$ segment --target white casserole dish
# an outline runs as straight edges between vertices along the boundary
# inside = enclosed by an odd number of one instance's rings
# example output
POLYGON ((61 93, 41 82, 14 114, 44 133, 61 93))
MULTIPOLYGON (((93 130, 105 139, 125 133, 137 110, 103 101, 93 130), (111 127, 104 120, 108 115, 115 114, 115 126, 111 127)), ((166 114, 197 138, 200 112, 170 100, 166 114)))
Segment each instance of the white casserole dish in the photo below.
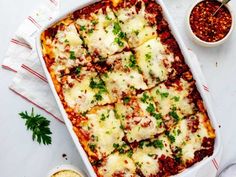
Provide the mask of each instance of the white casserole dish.
MULTIPOLYGON (((196 81, 196 85, 201 95, 203 100, 210 119, 213 127, 214 127, 216 135, 214 150, 213 156, 206 158, 192 166, 193 167, 188 168, 181 173, 174 176, 177 177, 191 175, 191 177, 194 177, 200 168, 212 160, 216 156, 220 149, 220 145, 221 143, 220 139, 219 128, 211 108, 210 101, 206 91, 205 91, 203 87, 201 78, 198 73, 197 69, 194 67, 194 63, 191 60, 191 56, 190 56, 187 48, 183 42, 175 26, 167 9, 162 0, 156 0, 156 2, 160 4, 163 10, 164 17, 168 23, 171 31, 179 45, 183 55, 185 59, 186 64, 189 66, 194 78, 196 81)), ((68 118, 60 99, 54 87, 54 85, 50 75, 48 71, 44 60, 42 55, 42 51, 40 37, 41 33, 46 29, 51 26, 56 22, 64 18, 69 13, 94 3, 99 0, 88 0, 88 3, 82 3, 78 6, 71 10, 67 13, 62 15, 51 22, 47 25, 42 30, 38 35, 37 40, 37 51, 42 65, 46 76, 48 80, 49 84, 57 103, 66 125, 82 159, 86 167, 87 172, 88 176, 92 177, 96 177, 96 174, 93 169, 89 161, 86 153, 82 147, 76 135, 73 130, 72 124, 68 118)))

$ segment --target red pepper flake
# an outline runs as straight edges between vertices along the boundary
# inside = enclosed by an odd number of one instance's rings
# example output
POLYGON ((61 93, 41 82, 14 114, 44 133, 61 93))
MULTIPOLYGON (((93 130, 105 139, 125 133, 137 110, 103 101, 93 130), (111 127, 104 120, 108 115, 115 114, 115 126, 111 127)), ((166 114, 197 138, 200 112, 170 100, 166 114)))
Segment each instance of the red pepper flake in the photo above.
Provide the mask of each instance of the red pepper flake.
POLYGON ((204 41, 209 42, 214 42, 218 41, 222 39, 227 35, 230 30, 232 23, 232 18, 230 13, 228 9, 224 6, 219 10, 215 16, 211 16, 218 8, 221 4, 221 3, 215 0, 204 0, 196 5, 193 9, 190 16, 190 25, 194 34, 199 38, 204 41))

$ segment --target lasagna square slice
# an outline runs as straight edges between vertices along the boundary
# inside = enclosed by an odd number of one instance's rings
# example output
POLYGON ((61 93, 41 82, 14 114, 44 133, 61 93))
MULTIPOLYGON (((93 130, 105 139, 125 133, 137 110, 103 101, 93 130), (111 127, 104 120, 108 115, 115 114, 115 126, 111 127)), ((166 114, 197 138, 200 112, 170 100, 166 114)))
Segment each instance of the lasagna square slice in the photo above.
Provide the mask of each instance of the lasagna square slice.
POLYGON ((69 69, 75 67, 79 65, 85 65, 91 62, 91 57, 87 55, 87 51, 86 50, 83 46, 83 42, 78 33, 77 32, 74 22, 69 18, 68 18, 64 20, 63 21, 56 24, 52 27, 48 29, 43 33, 42 34, 40 39, 44 41, 42 47, 42 48, 47 65, 50 70, 54 71, 57 76, 59 77, 56 78, 60 80, 59 75, 60 77, 60 72, 67 73, 69 69))
POLYGON ((141 176, 151 177, 154 176, 170 176, 176 174, 178 171, 178 164, 175 160, 170 147, 170 143, 166 135, 162 134, 157 138, 147 141, 141 141, 136 148, 133 149, 133 153, 132 158, 134 161, 139 171, 142 175, 141 176))
POLYGON ((136 174, 136 172, 137 168, 136 168, 135 164, 131 158, 132 152, 132 151, 127 152, 129 153, 122 153, 116 152, 110 155, 104 159, 99 167, 96 167, 98 172, 99 177, 100 176, 107 177, 121 177, 119 176, 126 177, 136 177, 140 176, 136 174))
POLYGON ((126 5, 126 7, 122 8, 118 8, 114 11, 116 15, 122 30, 125 33, 128 40, 128 43, 131 48, 134 48, 139 46, 150 39, 158 37, 157 36, 157 35, 155 23, 152 19, 156 17, 154 16, 156 15, 148 13, 148 11, 146 11, 145 3, 143 1, 139 0, 134 3, 135 4, 126 5))
POLYGON ((197 108, 195 103, 194 102, 191 98, 194 87, 195 86, 194 81, 190 81, 186 80, 183 77, 175 79, 176 80, 172 82, 168 81, 162 83, 152 89, 151 90, 151 95, 152 95, 157 107, 157 110, 163 115, 163 119, 165 124, 168 128, 172 127, 175 124, 180 120, 196 112, 197 108))
POLYGON ((102 75, 101 77, 104 81, 107 87, 107 89, 112 100, 116 100, 120 99, 123 95, 131 95, 137 92, 135 91, 138 90, 143 90, 147 89, 146 83, 143 80, 142 73, 141 75, 136 64, 136 60, 134 55, 130 52, 123 52, 109 57, 108 58, 106 62, 109 67, 109 71, 102 75))
POLYGON ((88 50, 91 55, 95 56, 95 61, 100 59, 101 60, 109 56, 122 51, 124 48, 128 48, 128 44, 127 43, 124 39, 125 39, 125 35, 121 30, 121 28, 118 23, 114 14, 110 8, 111 7, 107 7, 105 11, 105 12, 101 9, 99 10, 95 13, 90 13, 89 17, 80 18, 76 19, 76 24, 77 28, 83 39, 86 46, 87 46, 88 50))
POLYGON ((114 151, 116 150, 116 148, 124 144, 125 143, 121 140, 124 136, 123 130, 121 129, 121 125, 120 120, 115 117, 114 107, 112 106, 102 106, 98 107, 95 107, 88 112, 85 116, 85 118, 80 121, 79 125, 77 125, 77 131, 75 132, 80 132, 81 137, 80 138, 85 140, 86 141, 81 141, 86 148, 88 154, 95 158, 92 160, 100 160, 105 157, 106 157, 114 151))
POLYGON ((174 62, 174 59, 173 54, 169 53, 166 47, 161 42, 159 38, 157 36, 157 38, 149 40, 140 46, 136 48, 135 49, 135 54, 137 59, 137 63, 139 67, 143 73, 144 78, 149 88, 151 88, 163 81, 167 80, 167 79, 169 75, 174 73, 175 71, 173 67, 172 66, 172 62, 174 62))
POLYGON ((188 167, 197 162, 200 161, 207 156, 211 156, 213 152, 215 135, 214 130, 211 126, 210 122, 206 113, 202 112, 199 112, 187 118, 180 121, 177 125, 172 128, 168 134, 168 136, 171 142, 171 147, 172 151, 175 155, 176 158, 181 162, 183 167, 188 167))
POLYGON ((115 104, 115 109, 118 117, 121 121, 121 123, 125 133, 127 141, 131 143, 134 142, 138 142, 142 140, 153 138, 157 135, 162 133, 166 130, 165 129, 162 119, 162 115, 157 112, 155 104, 152 98, 148 92, 144 92, 144 93, 137 95, 139 96, 129 97, 124 97, 122 101, 115 104))
POLYGON ((97 72, 89 70, 88 67, 81 67, 83 68, 79 68, 79 74, 73 75, 66 75, 62 77, 62 92, 64 100, 68 106, 74 110, 74 112, 79 113, 84 113, 91 109, 93 106, 98 105, 104 105, 110 103, 111 103, 105 84, 99 77, 97 73, 97 72))

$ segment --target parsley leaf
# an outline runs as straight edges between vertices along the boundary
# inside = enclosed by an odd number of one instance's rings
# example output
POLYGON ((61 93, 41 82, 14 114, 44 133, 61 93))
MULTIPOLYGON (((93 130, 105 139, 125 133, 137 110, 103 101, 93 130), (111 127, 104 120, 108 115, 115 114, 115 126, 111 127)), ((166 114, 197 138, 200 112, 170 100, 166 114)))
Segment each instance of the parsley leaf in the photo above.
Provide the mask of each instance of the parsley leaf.
POLYGON ((132 55, 130 55, 129 62, 129 67, 134 68, 136 66, 136 62, 135 57, 132 53, 132 55))
POLYGON ((152 146, 156 148, 163 149, 164 145, 162 141, 163 140, 155 140, 151 142, 150 142, 146 145, 147 147, 152 146))
POLYGON ((86 30, 86 26, 82 26, 84 25, 80 26, 80 30, 82 31, 86 30))
POLYGON ((95 152, 96 148, 96 144, 90 144, 88 145, 92 152, 95 152))
POLYGON ((179 119, 179 117, 175 110, 173 109, 170 113, 169 111, 169 115, 175 119, 175 121, 178 121, 179 119))
POLYGON ((49 126, 51 122, 44 117, 38 114, 35 115, 34 113, 34 109, 32 107, 32 111, 29 115, 27 111, 19 113, 19 114, 21 117, 21 118, 26 120, 25 124, 27 128, 27 130, 29 130, 33 132, 32 137, 33 141, 36 140, 39 144, 44 143, 42 144, 47 145, 51 144, 51 137, 49 136, 53 133, 50 130, 49 126))
POLYGON ((133 150, 131 149, 127 152, 127 156, 130 158, 131 158, 133 154, 133 150))
POLYGON ((106 14, 105 19, 111 21, 109 20, 113 20, 107 15, 106 14))
POLYGON ((168 135, 168 137, 172 144, 173 143, 175 142, 175 137, 172 135, 168 135))
POLYGON ((154 105, 150 103, 146 109, 146 111, 152 114, 155 112, 155 109, 154 105))
POLYGON ((70 59, 75 60, 76 59, 75 52, 74 51, 70 51, 70 59))
POLYGON ((116 37, 114 41, 116 43, 121 47, 125 46, 124 45, 124 41, 123 43, 120 38, 116 37))
POLYGON ((124 39, 126 37, 126 33, 122 32, 120 32, 118 36, 122 39, 124 39))
POLYGON ((112 32, 116 35, 121 31, 121 27, 120 27, 119 23, 115 22, 114 24, 113 31, 112 32))
POLYGON ((102 94, 100 91, 99 92, 94 95, 94 96, 97 101, 101 101, 103 99, 102 94))
POLYGON ((140 141, 138 145, 139 148, 143 149, 143 147, 145 143, 144 141, 140 141))
POLYGON ((89 84, 90 88, 94 89, 98 89, 102 92, 107 92, 106 85, 105 87, 105 82, 102 80, 97 81, 99 82, 94 81, 93 77, 90 82, 90 86, 89 84))
POLYGON ((180 97, 178 96, 174 96, 172 99, 176 102, 178 102, 180 99, 180 97))
POLYGON ((166 98, 170 95, 169 94, 168 92, 162 92, 164 93, 160 93, 161 97, 162 98, 166 98))
POLYGON ((123 104, 128 104, 130 101, 130 97, 124 97, 123 102, 125 103, 123 104))
POLYGON ((83 67, 79 66, 78 66, 75 71, 76 71, 76 74, 79 75, 81 71, 81 68, 83 67))
POLYGON ((146 60, 149 61, 150 61, 152 57, 151 53, 147 53, 146 55, 145 53, 146 60))
POLYGON ((140 99, 143 103, 147 103, 146 102, 149 98, 149 96, 144 92, 141 98, 140 99))

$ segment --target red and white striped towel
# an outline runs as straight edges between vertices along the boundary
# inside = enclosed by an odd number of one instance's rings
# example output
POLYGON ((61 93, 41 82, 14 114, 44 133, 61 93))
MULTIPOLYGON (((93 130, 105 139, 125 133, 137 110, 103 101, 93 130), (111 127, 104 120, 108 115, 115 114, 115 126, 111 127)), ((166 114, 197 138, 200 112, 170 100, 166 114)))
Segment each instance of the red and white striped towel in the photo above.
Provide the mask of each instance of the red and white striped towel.
MULTIPOLYGON (((9 87, 9 89, 26 100, 43 110, 53 117, 57 121, 64 123, 48 84, 43 71, 35 49, 35 37, 40 29, 57 15, 59 11, 59 0, 47 0, 39 9, 35 11, 21 24, 13 38, 10 40, 10 44, 4 60, 2 66, 3 68, 7 69, 16 73, 12 83, 9 87)), ((205 166, 197 173, 197 177, 215 177, 219 167, 219 163, 221 155, 221 152, 212 162, 205 166)), ((206 92, 209 93, 209 90, 204 77, 201 71, 199 63, 195 54, 190 51, 194 64, 198 71, 198 73, 202 80, 202 84, 206 92)))

